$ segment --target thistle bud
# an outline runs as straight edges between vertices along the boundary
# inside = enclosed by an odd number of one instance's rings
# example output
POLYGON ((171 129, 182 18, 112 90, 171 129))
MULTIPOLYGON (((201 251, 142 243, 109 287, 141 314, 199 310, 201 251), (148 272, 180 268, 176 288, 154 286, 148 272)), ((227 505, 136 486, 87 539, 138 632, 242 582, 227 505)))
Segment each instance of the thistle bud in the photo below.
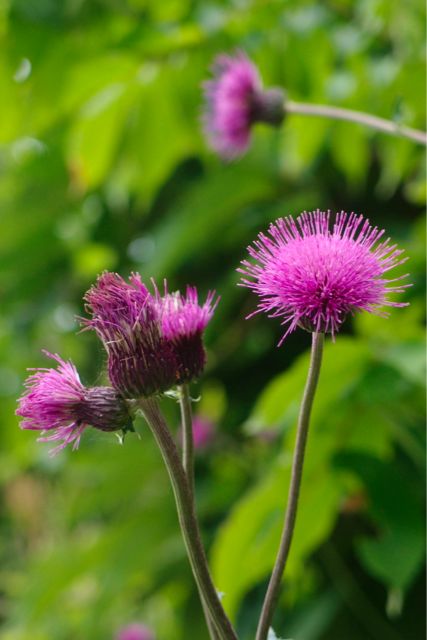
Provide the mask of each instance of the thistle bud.
POLYGON ((106 272, 99 277, 97 282, 88 292, 85 297, 87 303, 86 309, 92 318, 83 321, 87 328, 94 329, 102 341, 108 355, 108 372, 111 383, 125 398, 137 398, 141 396, 147 396, 167 390, 175 384, 176 360, 172 347, 163 339, 154 298, 142 282, 138 274, 133 274, 130 279, 130 283, 126 283, 119 275, 106 272))
POLYGON ((154 283, 155 292, 152 296, 141 280, 139 274, 133 274, 128 284, 118 274, 104 273, 85 296, 87 310, 93 317, 83 321, 87 328, 94 329, 103 342, 108 355, 108 370, 111 383, 125 398, 135 399, 161 393, 195 378, 202 373, 206 359, 203 343, 203 331, 211 318, 215 307, 214 294, 210 293, 203 305, 199 305, 197 291, 194 287, 188 287, 185 296, 178 292, 168 293, 166 281, 164 293, 162 297, 154 283))
POLYGON ((44 352, 58 363, 57 369, 45 368, 37 369, 26 381, 26 391, 20 399, 16 414, 22 418, 21 428, 43 432, 38 441, 47 442, 61 441, 59 445, 50 452, 54 454, 73 442, 73 449, 78 448, 82 433, 90 426, 103 431, 127 430, 131 420, 126 403, 116 390, 110 387, 97 387, 87 388, 81 383, 77 370, 71 361, 65 362, 59 356, 44 352))
POLYGON ((201 306, 198 301, 198 295, 196 287, 187 287, 185 296, 179 292, 167 293, 162 297, 157 294, 156 299, 163 338, 172 346, 175 356, 177 365, 176 372, 176 384, 182 384, 188 382, 200 376, 204 368, 206 360, 206 354, 203 342, 203 332, 212 317, 217 303, 214 299, 215 294, 211 291, 201 306))

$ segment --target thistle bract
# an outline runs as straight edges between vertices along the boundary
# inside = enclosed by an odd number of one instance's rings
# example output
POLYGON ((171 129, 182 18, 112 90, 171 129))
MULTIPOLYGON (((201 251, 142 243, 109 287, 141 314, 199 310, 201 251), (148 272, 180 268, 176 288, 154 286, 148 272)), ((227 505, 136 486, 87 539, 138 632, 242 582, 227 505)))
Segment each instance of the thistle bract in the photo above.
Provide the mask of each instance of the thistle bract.
POLYGON ((335 334, 349 314, 364 311, 384 316, 389 315, 381 308, 385 306, 401 307, 408 303, 390 301, 389 294, 403 292, 409 284, 402 284, 403 276, 392 279, 385 278, 384 274, 405 261, 401 256, 403 252, 388 240, 382 240, 384 231, 372 226, 362 215, 338 213, 331 225, 330 212, 302 213, 295 221, 292 217, 282 218, 271 224, 267 235, 262 232, 248 250, 253 261, 244 260, 239 271, 243 274, 242 285, 254 291, 260 298, 257 311, 267 312, 270 316, 281 318, 287 329, 281 341, 298 326, 313 331, 335 334))

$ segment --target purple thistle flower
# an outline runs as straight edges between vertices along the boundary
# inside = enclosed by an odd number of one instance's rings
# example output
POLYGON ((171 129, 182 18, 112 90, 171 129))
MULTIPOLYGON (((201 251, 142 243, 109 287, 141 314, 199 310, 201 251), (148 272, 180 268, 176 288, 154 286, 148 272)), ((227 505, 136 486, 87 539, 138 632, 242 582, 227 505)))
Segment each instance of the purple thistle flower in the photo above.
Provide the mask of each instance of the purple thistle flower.
POLYGON ((203 343, 203 332, 213 315, 218 299, 214 301, 215 293, 210 291, 204 305, 199 305, 197 289, 188 285, 185 296, 178 292, 168 293, 165 281, 165 294, 161 298, 156 287, 156 300, 161 326, 161 331, 164 338, 173 348, 176 358, 177 365, 176 380, 177 384, 182 384, 200 376, 204 368, 206 360, 206 355, 203 343))
POLYGON ((112 387, 96 387, 88 388, 82 385, 77 370, 71 361, 65 362, 57 354, 53 355, 45 351, 46 355, 58 362, 58 369, 40 368, 28 378, 25 384, 27 389, 20 399, 16 415, 22 417, 20 428, 41 431, 43 435, 38 440, 44 442, 63 441, 50 452, 54 454, 73 442, 73 450, 78 447, 82 433, 89 426, 104 431, 113 431, 127 428, 130 418, 125 402, 112 387))
POLYGON ((96 284, 85 294, 86 310, 92 315, 92 319, 83 321, 86 326, 95 330, 102 341, 108 354, 108 370, 111 383, 124 397, 131 398, 151 395, 171 388, 175 383, 176 359, 171 345, 162 338, 155 300, 141 281, 139 274, 131 274, 129 285, 117 274, 106 272, 99 277, 96 284))
POLYGON ((154 636, 152 632, 149 628, 141 624, 136 623, 129 625, 119 631, 117 638, 117 640, 154 640, 154 636))
POLYGON ((390 239, 382 240, 384 231, 372 226, 362 215, 338 213, 330 230, 330 213, 318 211, 310 213, 304 212, 295 220, 291 217, 279 219, 270 225, 269 236, 261 233, 248 251, 254 262, 244 260, 239 270, 244 276, 241 284, 257 293, 261 299, 256 312, 265 311, 272 317, 281 317, 287 329, 279 344, 299 325, 311 331, 335 333, 339 330, 347 315, 363 310, 385 317, 389 314, 381 310, 382 306, 402 307, 408 304, 395 302, 388 299, 389 293, 402 293, 409 285, 400 283, 405 276, 392 279, 383 278, 384 273, 405 262, 407 258, 399 258, 403 252, 390 243, 390 239))
POLYGON ((202 342, 202 333, 213 313, 213 293, 209 295, 204 305, 199 307, 196 289, 188 287, 186 297, 178 293, 168 293, 166 282, 164 297, 160 295, 156 286, 153 296, 141 281, 139 274, 132 274, 129 285, 119 275, 106 272, 99 277, 97 283, 86 294, 86 309, 92 315, 91 319, 83 321, 87 328, 94 329, 103 342, 108 354, 108 370, 111 383, 125 398, 135 398, 160 393, 197 376, 202 372, 205 361, 205 354, 202 342))
POLYGON ((267 91, 263 90, 260 76, 257 68, 247 57, 244 53, 240 52, 233 57, 224 55, 217 56, 213 66, 214 79, 206 82, 204 86, 205 101, 204 126, 211 147, 225 158, 230 159, 243 154, 247 149, 250 143, 251 126, 256 122, 267 122, 277 127, 284 119, 284 96, 282 91, 274 88, 267 91))

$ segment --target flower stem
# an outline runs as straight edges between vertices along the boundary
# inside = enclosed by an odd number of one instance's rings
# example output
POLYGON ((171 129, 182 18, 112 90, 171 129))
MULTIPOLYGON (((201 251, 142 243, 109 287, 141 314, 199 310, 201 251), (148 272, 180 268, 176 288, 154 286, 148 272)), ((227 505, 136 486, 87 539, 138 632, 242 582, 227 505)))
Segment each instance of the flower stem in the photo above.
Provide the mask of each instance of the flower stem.
MULTIPOLYGON (((183 384, 179 389, 179 401, 181 414, 182 436, 182 462, 192 496, 194 505, 194 511, 196 508, 195 500, 194 477, 194 445, 192 421, 191 399, 188 384, 183 384)), ((200 595, 205 617, 211 640, 218 640, 218 636, 215 629, 213 622, 210 615, 209 609, 202 593, 200 591, 200 595)))
POLYGON ((179 387, 179 401, 181 413, 182 431, 182 462, 183 466, 191 492, 194 494, 194 446, 192 424, 192 420, 191 401, 188 384, 184 384, 179 387))
POLYGON ((175 498, 179 521, 193 574, 202 597, 208 609, 220 640, 238 640, 230 622, 225 613, 211 578, 205 553, 203 547, 194 508, 193 497, 175 444, 155 399, 151 397, 138 400, 138 405, 148 424, 159 447, 170 478, 175 498))
POLYGON ((265 597, 256 635, 256 640, 266 640, 279 594, 280 586, 291 544, 294 530, 302 475, 304 456, 309 426, 310 416, 320 371, 323 349, 324 333, 313 332, 312 339, 311 360, 306 384, 300 410, 297 429, 297 433, 286 512, 278 553, 265 597))
POLYGON ((357 123, 391 135, 401 136, 427 146, 427 133, 423 131, 401 125, 395 122, 362 112, 339 107, 324 105, 288 101, 284 104, 286 113, 290 113, 302 115, 325 117, 336 120, 342 120, 357 123))

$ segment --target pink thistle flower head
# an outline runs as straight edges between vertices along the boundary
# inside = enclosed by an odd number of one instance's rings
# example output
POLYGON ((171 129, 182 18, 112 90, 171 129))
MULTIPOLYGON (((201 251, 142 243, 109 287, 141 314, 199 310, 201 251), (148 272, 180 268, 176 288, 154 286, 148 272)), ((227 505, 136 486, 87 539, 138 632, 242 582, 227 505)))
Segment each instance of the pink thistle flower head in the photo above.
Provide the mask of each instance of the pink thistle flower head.
POLYGON ((123 396, 130 399, 161 393, 200 375, 204 367, 205 357, 202 334, 213 313, 215 306, 213 293, 209 294, 205 303, 199 306, 196 288, 188 287, 185 296, 177 292, 169 294, 165 283, 165 294, 161 296, 154 282, 155 294, 151 294, 142 282, 139 274, 132 274, 128 283, 116 274, 106 272, 99 277, 97 282, 86 294, 86 309, 92 317, 82 321, 87 328, 94 329, 103 342, 108 355, 108 370, 111 383, 123 396))
POLYGON ((127 626, 120 630, 117 636, 117 640, 155 640, 154 635, 150 629, 144 625, 138 623, 134 623, 127 626))
POLYGON ((206 360, 206 355, 203 343, 203 333, 212 316, 218 301, 215 297, 215 293, 210 291, 204 304, 199 304, 197 289, 193 287, 187 287, 185 296, 179 292, 168 293, 165 281, 165 293, 163 297, 156 291, 156 301, 161 327, 161 331, 164 338, 173 348, 176 358, 177 365, 176 380, 177 384, 182 384, 200 376, 204 368, 206 360))
POLYGON ((93 318, 83 321, 87 328, 94 329, 102 341, 108 354, 108 370, 111 383, 125 398, 133 398, 150 395, 170 389, 175 384, 176 358, 171 345, 162 336, 155 300, 141 281, 139 274, 131 275, 129 284, 117 274, 105 272, 98 278, 97 283, 85 294, 86 309, 93 318))
POLYGON ((310 213, 304 212, 295 220, 291 217, 279 219, 270 225, 268 235, 260 233, 258 239, 247 249, 252 260, 244 260, 239 270, 243 275, 241 285, 252 289, 261 298, 256 312, 265 311, 272 317, 280 317, 287 329, 280 343, 298 326, 313 331, 335 334, 340 328, 348 314, 364 311, 387 317, 382 307, 403 307, 408 303, 394 302, 388 298, 390 293, 402 293, 409 284, 401 284, 406 275, 392 279, 383 278, 384 274, 407 260, 401 257, 403 252, 383 236, 384 231, 372 226, 362 215, 338 213, 331 226, 331 214, 319 211, 310 213))
POLYGON ((247 149, 250 143, 252 125, 256 122, 266 122, 274 126, 280 125, 284 118, 285 113, 284 102, 284 93, 279 89, 274 88, 267 90, 263 89, 261 79, 257 68, 244 53, 240 52, 233 56, 221 55, 216 58, 213 67, 214 78, 204 84, 205 106, 203 119, 206 133, 211 147, 227 160, 243 154, 247 149))
POLYGON ((41 431, 43 435, 38 439, 43 442, 60 441, 59 445, 50 452, 54 454, 73 442, 73 450, 78 447, 82 433, 89 426, 104 431, 126 430, 130 422, 130 418, 125 402, 112 387, 96 387, 88 388, 82 385, 77 370, 71 361, 65 362, 59 356, 44 352, 58 363, 57 369, 43 368, 38 369, 26 380, 26 391, 20 399, 16 414, 23 419, 20 425, 22 429, 41 431))

